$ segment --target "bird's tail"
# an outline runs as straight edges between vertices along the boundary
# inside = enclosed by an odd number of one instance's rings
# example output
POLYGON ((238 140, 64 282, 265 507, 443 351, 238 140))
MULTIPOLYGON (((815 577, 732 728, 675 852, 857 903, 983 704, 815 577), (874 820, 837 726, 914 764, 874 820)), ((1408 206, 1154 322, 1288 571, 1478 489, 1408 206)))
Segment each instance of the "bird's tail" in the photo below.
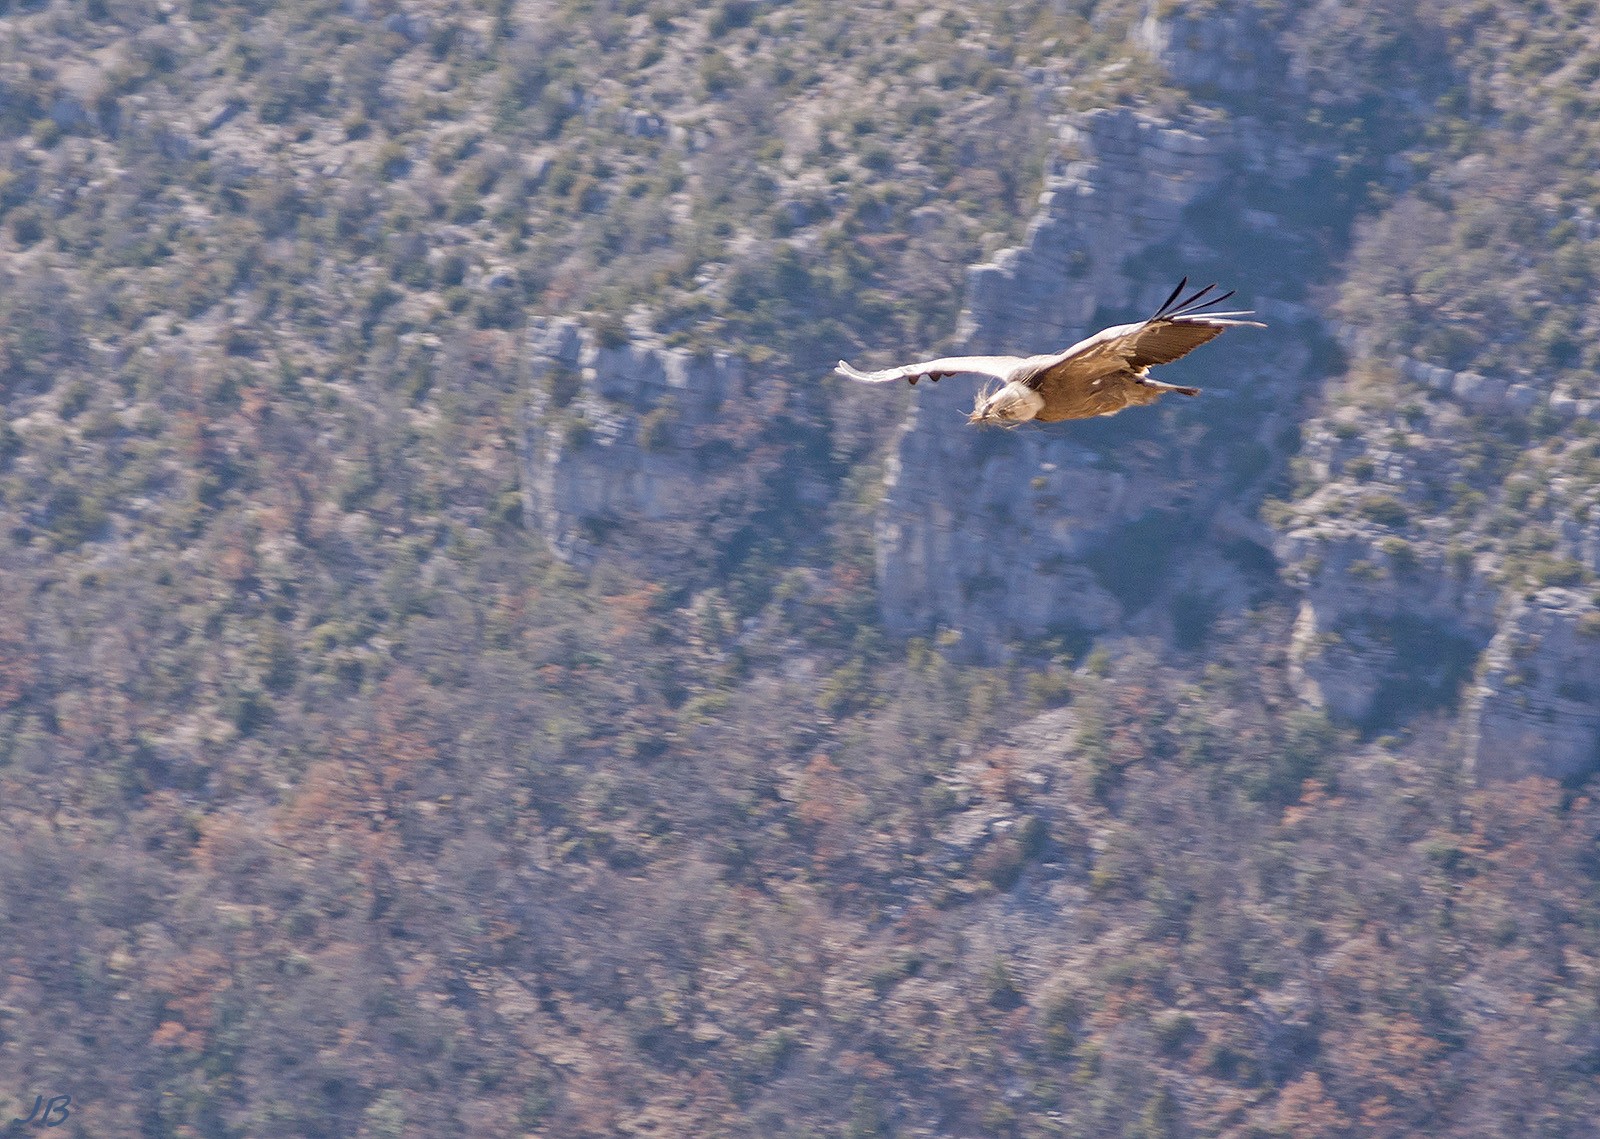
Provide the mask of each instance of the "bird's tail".
POLYGON ((1162 392, 1174 392, 1188 396, 1199 396, 1203 390, 1197 387, 1176 385, 1152 379, 1145 375, 1138 378, 1138 382, 1144 386, 1162 392))

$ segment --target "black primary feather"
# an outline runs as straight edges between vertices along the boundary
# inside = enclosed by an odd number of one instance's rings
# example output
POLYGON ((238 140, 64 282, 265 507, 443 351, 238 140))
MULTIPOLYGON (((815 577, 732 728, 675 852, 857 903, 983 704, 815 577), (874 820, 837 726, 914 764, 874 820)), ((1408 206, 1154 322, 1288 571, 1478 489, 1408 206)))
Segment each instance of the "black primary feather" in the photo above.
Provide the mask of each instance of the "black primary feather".
POLYGON ((1149 320, 1175 320, 1197 315, 1216 307, 1235 295, 1235 289, 1215 297, 1209 295, 1217 286, 1213 283, 1198 289, 1188 296, 1179 299, 1188 285, 1188 278, 1184 277, 1155 313, 1149 320))
POLYGON ((1204 296, 1217 286, 1212 283, 1197 290, 1185 299, 1180 301, 1168 315, 1178 315, 1200 302, 1204 296))
POLYGON ((1151 319, 1159 319, 1167 313, 1168 309, 1179 296, 1187 285, 1188 279, 1186 275, 1180 281, 1177 286, 1157 310, 1151 319))
MULTIPOLYGON (((1215 308, 1235 295, 1236 289, 1228 292, 1196 303, 1200 297, 1191 298, 1191 302, 1174 315, 1190 316, 1215 308)), ((1208 286, 1209 289, 1216 286, 1208 286)))

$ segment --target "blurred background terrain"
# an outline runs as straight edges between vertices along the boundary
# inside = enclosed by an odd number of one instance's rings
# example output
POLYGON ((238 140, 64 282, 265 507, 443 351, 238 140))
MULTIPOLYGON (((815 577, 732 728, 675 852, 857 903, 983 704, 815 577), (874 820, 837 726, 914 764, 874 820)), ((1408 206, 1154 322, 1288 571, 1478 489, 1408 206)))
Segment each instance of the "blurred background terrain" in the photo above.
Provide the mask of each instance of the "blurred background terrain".
POLYGON ((1104 0, 838 5, 819 0, 0 1, 0 1114, 70 1093, 74 1134, 101 1136, 1592 1136, 1600 1106, 1600 494, 1600 26, 1592 0, 1104 0), (970 431, 959 381, 889 393, 842 386, 827 371, 962 350, 1044 351, 1151 310, 1182 274, 1235 286, 1271 327, 1233 333, 1165 374, 1207 392, 1111 420, 1008 433, 970 431))

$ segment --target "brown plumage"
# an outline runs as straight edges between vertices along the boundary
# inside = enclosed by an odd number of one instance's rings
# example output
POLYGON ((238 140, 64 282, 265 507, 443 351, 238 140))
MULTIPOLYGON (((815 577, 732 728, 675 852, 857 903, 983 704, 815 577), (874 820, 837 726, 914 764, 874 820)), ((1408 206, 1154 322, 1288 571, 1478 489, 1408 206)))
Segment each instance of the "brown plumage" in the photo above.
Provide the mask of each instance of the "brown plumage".
POLYGON ((996 356, 949 357, 867 373, 839 361, 838 373, 863 382, 886 383, 903 379, 913 385, 925 378, 933 381, 966 372, 1001 380, 1001 387, 981 393, 968 422, 1016 426, 1029 420, 1047 422, 1116 414, 1124 408, 1152 403, 1168 390, 1195 396, 1201 389, 1164 383, 1149 378, 1149 369, 1178 359, 1232 327, 1265 327, 1260 322, 1238 319, 1252 314, 1247 310, 1211 312, 1234 293, 1210 296, 1216 285, 1209 285, 1180 300, 1187 283, 1185 277, 1154 315, 1144 321, 1107 328, 1058 353, 1028 357, 996 356))

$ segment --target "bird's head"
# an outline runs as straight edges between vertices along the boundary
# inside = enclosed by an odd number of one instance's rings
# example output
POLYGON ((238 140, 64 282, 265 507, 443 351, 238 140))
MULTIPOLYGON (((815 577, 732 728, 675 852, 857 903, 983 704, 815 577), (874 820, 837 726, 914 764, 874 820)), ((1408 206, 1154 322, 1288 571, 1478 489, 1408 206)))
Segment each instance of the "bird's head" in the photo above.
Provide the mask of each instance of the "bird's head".
POLYGON ((1014 427, 1034 418, 1044 406, 1044 399, 1039 393, 1023 383, 1012 381, 994 391, 984 391, 978 396, 974 409, 967 418, 970 424, 996 425, 1004 427, 1014 427))

